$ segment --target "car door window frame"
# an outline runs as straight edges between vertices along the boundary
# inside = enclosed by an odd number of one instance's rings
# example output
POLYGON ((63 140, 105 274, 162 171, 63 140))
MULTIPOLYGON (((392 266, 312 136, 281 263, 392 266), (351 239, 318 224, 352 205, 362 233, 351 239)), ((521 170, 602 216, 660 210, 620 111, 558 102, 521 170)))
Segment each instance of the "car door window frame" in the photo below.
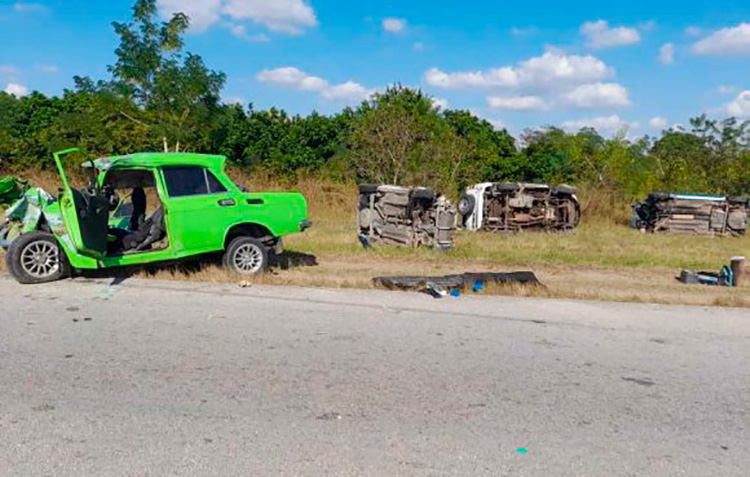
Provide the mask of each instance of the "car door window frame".
POLYGON ((208 168, 201 166, 194 166, 189 165, 185 166, 163 166, 160 168, 162 173, 167 193, 170 199, 179 199, 191 197, 209 196, 214 195, 225 194, 230 192, 229 188, 208 168), (166 172, 170 169, 178 169, 176 168, 185 169, 189 168, 202 170, 206 193, 188 194, 172 195, 170 191, 169 177, 166 172), (214 178, 215 182, 225 190, 213 192, 209 180, 209 174, 214 178))

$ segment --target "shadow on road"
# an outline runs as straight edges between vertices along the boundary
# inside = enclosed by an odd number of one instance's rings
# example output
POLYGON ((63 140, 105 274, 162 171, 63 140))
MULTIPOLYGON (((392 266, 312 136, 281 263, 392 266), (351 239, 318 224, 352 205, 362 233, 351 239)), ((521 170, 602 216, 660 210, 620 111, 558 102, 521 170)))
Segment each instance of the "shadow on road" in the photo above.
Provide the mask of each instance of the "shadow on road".
MULTIPOLYGON (((96 278, 101 279, 112 278, 111 286, 117 285, 137 275, 153 277, 163 272, 189 277, 197 274, 211 267, 220 266, 222 254, 209 254, 193 258, 170 262, 166 262, 136 266, 120 267, 96 270, 77 270, 77 275, 86 278, 96 278)), ((311 254, 286 250, 279 254, 271 254, 269 260, 271 271, 275 269, 288 270, 297 268, 318 266, 317 257, 311 254)))

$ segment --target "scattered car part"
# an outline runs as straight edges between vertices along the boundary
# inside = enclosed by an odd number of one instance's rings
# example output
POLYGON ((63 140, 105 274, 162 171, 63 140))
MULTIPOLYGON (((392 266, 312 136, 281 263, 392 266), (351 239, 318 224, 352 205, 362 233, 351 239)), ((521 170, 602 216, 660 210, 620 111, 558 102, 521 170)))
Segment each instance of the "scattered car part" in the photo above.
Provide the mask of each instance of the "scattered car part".
POLYGON ((377 243, 406 247, 433 247, 439 250, 447 250, 453 247, 456 217, 455 209, 447 198, 426 187, 405 187, 389 185, 360 185, 359 190, 358 221, 358 234, 360 241, 365 248, 377 243))
POLYGON ((409 290, 422 290, 426 289, 441 290, 461 290, 470 289, 476 292, 481 290, 489 283, 507 284, 514 283, 523 285, 540 286, 541 284, 535 274, 530 271, 517 271, 519 272, 481 273, 471 272, 462 274, 439 276, 411 276, 377 277, 372 280, 375 285, 390 289, 409 290))
POLYGON ((633 213, 632 226, 646 232, 674 232, 700 234, 733 235, 745 235, 748 210, 748 201, 744 198, 737 198, 721 196, 652 193, 642 202, 633 205, 633 213))
POLYGON ((716 286, 737 287, 741 286, 743 280, 745 259, 746 258, 738 256, 731 258, 729 265, 723 266, 719 272, 700 271, 692 270, 682 270, 680 276, 676 278, 683 283, 688 284, 698 284, 716 286))
POLYGON ((458 203, 458 210, 462 217, 461 222, 464 229, 472 231, 482 230, 496 232, 514 232, 526 229, 536 228, 548 230, 571 230, 578 226, 581 216, 581 211, 575 188, 563 185, 554 187, 544 184, 518 183, 482 183, 467 188, 458 203))
POLYGON ((7 176, 5 177, 0 177, 0 207, 6 207, 14 203, 21 198, 28 188, 28 183, 13 177, 7 176))
POLYGON ((237 272, 250 275, 264 271, 268 265, 268 251, 281 245, 281 236, 304 231, 310 226, 305 198, 299 193, 246 192, 234 184, 224 172, 225 157, 184 153, 144 153, 104 158, 88 163, 94 178, 93 186, 83 190, 74 189, 69 183, 62 164, 62 157, 80 150, 70 149, 55 153, 54 158, 63 185, 60 197, 54 198, 39 188, 30 188, 5 213, 5 222, 0 228, 0 244, 9 248, 6 258, 9 271, 20 283, 43 283, 61 278, 73 269, 96 269, 171 261, 212 252, 225 251, 224 263, 237 272), (132 220, 136 207, 124 208, 116 192, 117 188, 136 188, 144 186, 152 188, 161 206, 145 220, 132 220), (121 228, 125 223, 143 227, 137 231, 121 228), (128 246, 113 247, 118 241, 128 246))

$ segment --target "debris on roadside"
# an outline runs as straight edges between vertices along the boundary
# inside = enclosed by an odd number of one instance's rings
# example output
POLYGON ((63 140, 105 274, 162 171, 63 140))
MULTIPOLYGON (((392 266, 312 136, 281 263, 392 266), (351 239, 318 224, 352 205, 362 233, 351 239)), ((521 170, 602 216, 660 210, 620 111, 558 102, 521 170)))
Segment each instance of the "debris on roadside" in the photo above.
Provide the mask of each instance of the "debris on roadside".
POLYGON ((14 177, 9 176, 0 177, 0 207, 6 207, 11 205, 20 199, 28 188, 28 183, 14 177))
POLYGON ((373 284, 392 290, 416 290, 437 298, 449 296, 456 298, 460 297, 462 291, 469 290, 475 293, 483 291, 489 283, 504 284, 516 284, 532 286, 540 286, 541 284, 535 274, 529 271, 518 271, 520 272, 497 273, 480 273, 472 272, 460 274, 441 276, 414 276, 392 277, 373 277, 373 284))
POLYGON ((251 282, 246 280, 243 280, 239 282, 238 285, 240 288, 248 288, 252 286, 252 284, 251 282))
POLYGON ((733 257, 729 265, 723 266, 718 272, 704 271, 699 271, 686 269, 681 271, 680 276, 676 279, 685 284, 696 284, 712 286, 737 287, 741 285, 744 272, 744 267, 745 257, 733 257))

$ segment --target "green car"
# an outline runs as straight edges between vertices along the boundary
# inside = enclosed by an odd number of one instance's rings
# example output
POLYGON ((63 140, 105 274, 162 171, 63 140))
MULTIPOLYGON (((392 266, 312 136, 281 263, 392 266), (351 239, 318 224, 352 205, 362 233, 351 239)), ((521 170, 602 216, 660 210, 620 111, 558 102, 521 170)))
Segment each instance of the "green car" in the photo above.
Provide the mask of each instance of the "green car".
POLYGON ((90 187, 81 190, 71 187, 62 164, 62 157, 80 150, 69 149, 53 154, 63 184, 56 199, 39 188, 26 189, 23 197, 6 211, 6 223, 0 231, 0 244, 7 248, 6 267, 18 282, 27 284, 49 282, 68 276, 73 270, 97 269, 171 261, 208 253, 223 252, 223 265, 241 274, 252 275, 268 269, 270 251, 280 248, 282 236, 303 231, 312 224, 308 219, 306 199, 300 194, 292 192, 251 192, 234 184, 225 173, 223 156, 182 153, 143 153, 105 158, 85 163, 91 175, 90 187))

